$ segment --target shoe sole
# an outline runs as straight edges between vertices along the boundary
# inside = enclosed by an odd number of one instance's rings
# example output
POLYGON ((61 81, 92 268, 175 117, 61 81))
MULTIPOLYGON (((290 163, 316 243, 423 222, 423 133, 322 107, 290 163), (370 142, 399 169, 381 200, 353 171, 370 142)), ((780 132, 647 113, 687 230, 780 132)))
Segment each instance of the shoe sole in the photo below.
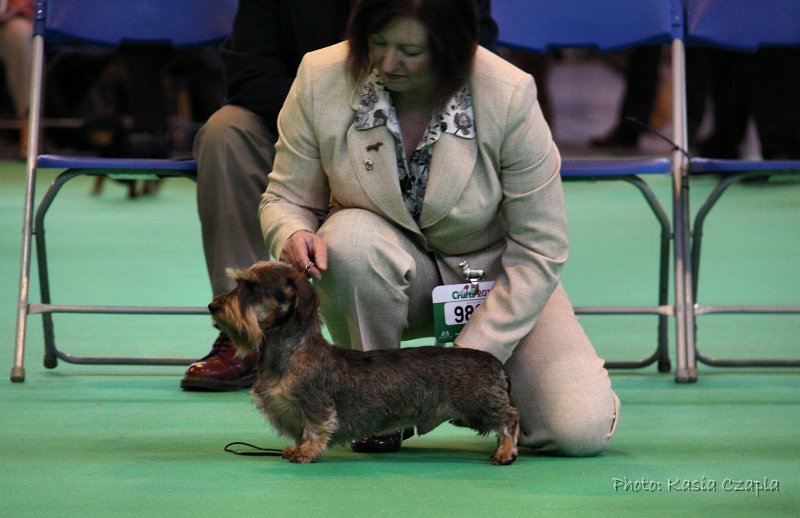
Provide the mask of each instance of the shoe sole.
POLYGON ((192 391, 217 392, 221 392, 238 390, 252 386, 256 378, 256 374, 254 373, 233 381, 224 381, 208 378, 184 377, 181 381, 180 385, 183 390, 192 391))

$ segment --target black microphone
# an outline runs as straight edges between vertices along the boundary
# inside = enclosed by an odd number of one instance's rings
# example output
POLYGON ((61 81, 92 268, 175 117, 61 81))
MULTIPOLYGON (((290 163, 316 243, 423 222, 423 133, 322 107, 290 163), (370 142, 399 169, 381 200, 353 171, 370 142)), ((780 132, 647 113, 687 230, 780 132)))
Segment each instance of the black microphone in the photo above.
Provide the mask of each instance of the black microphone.
POLYGON ((672 140, 658 131, 634 117, 632 116, 625 116, 624 118, 625 120, 634 124, 641 129, 656 136, 666 142, 672 146, 672 151, 678 150, 685 156, 689 159, 689 153, 672 140))

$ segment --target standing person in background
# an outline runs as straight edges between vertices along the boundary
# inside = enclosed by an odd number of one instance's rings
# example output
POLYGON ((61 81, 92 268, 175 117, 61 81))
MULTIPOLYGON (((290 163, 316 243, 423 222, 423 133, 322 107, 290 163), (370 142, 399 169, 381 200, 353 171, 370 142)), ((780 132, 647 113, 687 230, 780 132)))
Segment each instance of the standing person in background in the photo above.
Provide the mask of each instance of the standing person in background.
POLYGON ((711 122, 709 134, 697 145, 696 154, 707 158, 734 159, 742 158, 742 148, 750 121, 754 120, 762 159, 800 159, 800 47, 767 47, 752 53, 713 48, 691 48, 687 56, 687 78, 689 82, 690 110, 694 99, 700 114, 706 107, 704 103, 707 96, 711 122))
POLYGON ((645 126, 649 124, 657 96, 659 77, 659 67, 662 51, 661 45, 646 45, 635 48, 627 54, 627 58, 625 74, 625 90, 614 126, 606 135, 591 138, 590 146, 597 148, 636 148, 639 143, 639 139, 644 129, 627 118, 632 117, 645 126))
MULTIPOLYGON (((343 39, 354 0, 240 0, 231 35, 221 46, 227 93, 227 104, 212 115, 195 138, 194 155, 198 163, 198 209, 201 221, 204 250, 213 296, 230 291, 233 285, 224 272, 228 267, 247 267, 268 257, 258 220, 258 207, 260 196, 266 188, 274 157, 274 144, 278 133, 276 120, 304 54, 338 42, 343 39)), ((187 390, 228 391, 250 386, 254 381, 258 352, 239 359, 228 337, 221 333, 206 356, 189 366, 180 386, 187 390)), ((494 49, 498 27, 490 17, 490 0, 479 0, 481 45, 494 49)))

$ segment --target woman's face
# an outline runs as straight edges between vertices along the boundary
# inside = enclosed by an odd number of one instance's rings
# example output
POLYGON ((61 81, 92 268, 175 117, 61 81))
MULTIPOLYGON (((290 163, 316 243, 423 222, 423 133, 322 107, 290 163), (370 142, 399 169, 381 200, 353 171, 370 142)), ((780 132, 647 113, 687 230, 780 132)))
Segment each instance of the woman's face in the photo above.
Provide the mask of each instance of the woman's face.
POLYGON ((398 17, 381 30, 369 36, 369 51, 372 62, 384 80, 385 87, 392 92, 417 96, 429 96, 433 85, 430 53, 427 30, 419 20, 409 17, 398 17))

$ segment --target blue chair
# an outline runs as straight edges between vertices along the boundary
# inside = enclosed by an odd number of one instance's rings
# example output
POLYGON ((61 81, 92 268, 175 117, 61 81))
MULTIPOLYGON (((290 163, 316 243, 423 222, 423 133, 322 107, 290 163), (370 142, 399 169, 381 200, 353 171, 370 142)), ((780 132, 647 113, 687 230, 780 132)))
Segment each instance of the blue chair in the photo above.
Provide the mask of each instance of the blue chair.
MULTIPOLYGON (((763 47, 788 46, 800 46, 800 3, 796 0, 765 0, 757 2, 746 0, 687 0, 686 5, 686 45, 722 48, 745 52, 753 52, 763 47)), ((693 303, 687 306, 690 321, 697 328, 697 316, 712 314, 800 314, 800 306, 697 304, 702 241, 706 218, 721 196, 732 186, 746 179, 757 177, 764 178, 775 174, 800 176, 800 160, 725 160, 696 157, 689 161, 689 179, 710 175, 718 176, 718 183, 699 208, 692 225, 691 262, 693 303)), ((700 352, 695 339, 687 343, 687 354, 689 365, 696 379, 696 361, 714 366, 795 367, 800 365, 800 359, 728 359, 712 358, 700 352)))
POLYGON ((193 360, 171 358, 81 357, 68 354, 56 348, 52 319, 52 313, 207 314, 206 307, 168 307, 88 306, 51 303, 44 233, 44 219, 50 205, 63 185, 77 176, 111 177, 121 179, 195 178, 196 166, 193 160, 97 158, 51 155, 39 155, 42 111, 42 86, 45 67, 45 49, 53 44, 82 43, 112 49, 124 43, 155 44, 169 44, 177 48, 187 48, 219 42, 230 32, 237 5, 236 0, 39 0, 35 5, 34 46, 29 134, 23 224, 22 251, 14 362, 11 375, 12 381, 24 381, 24 354, 28 315, 42 314, 45 345, 45 367, 54 368, 59 359, 73 363, 100 364, 152 364, 179 365, 189 363, 193 360), (45 194, 34 215, 37 170, 44 168, 63 170, 45 194), (41 300, 38 304, 29 303, 30 272, 33 237, 35 237, 41 300))
MULTIPOLYGON (((543 53, 551 49, 572 48, 594 49, 603 52, 615 51, 648 44, 679 46, 682 33, 682 7, 679 0, 617 0, 612 2, 577 0, 542 0, 535 2, 521 2, 513 0, 493 0, 492 6, 493 15, 499 26, 499 43, 503 46, 524 51, 543 53)), ((634 361, 608 362, 607 367, 624 368, 639 368, 657 362, 659 371, 668 372, 671 368, 668 350, 668 317, 682 315, 669 302, 670 243, 672 236, 669 218, 647 183, 641 178, 646 175, 669 175, 686 159, 680 150, 685 148, 686 137, 679 122, 673 139, 677 145, 673 151, 674 162, 666 157, 641 159, 563 160, 561 174, 564 181, 623 181, 633 185, 641 192, 660 225, 660 245, 658 291, 655 304, 651 306, 575 307, 577 314, 652 314, 658 316, 657 348, 649 357, 634 361)), ((681 206, 682 188, 675 184, 676 221, 683 217, 681 206)), ((685 300, 682 289, 684 273, 676 270, 676 292, 681 303, 685 300)), ((679 344, 676 351, 682 351, 685 323, 681 322, 677 337, 679 344)), ((677 266, 683 266, 683 249, 676 247, 677 266)), ((680 78, 673 78, 673 92, 680 92, 680 78)), ((676 98, 676 108, 672 111, 680 116, 680 98, 676 98)), ((675 236, 676 245, 684 241, 683 236, 675 236)), ((679 356, 677 368, 682 369, 682 360, 679 356)), ((682 58, 682 46, 675 54, 682 58)), ((684 227, 676 225, 676 232, 684 227)))

